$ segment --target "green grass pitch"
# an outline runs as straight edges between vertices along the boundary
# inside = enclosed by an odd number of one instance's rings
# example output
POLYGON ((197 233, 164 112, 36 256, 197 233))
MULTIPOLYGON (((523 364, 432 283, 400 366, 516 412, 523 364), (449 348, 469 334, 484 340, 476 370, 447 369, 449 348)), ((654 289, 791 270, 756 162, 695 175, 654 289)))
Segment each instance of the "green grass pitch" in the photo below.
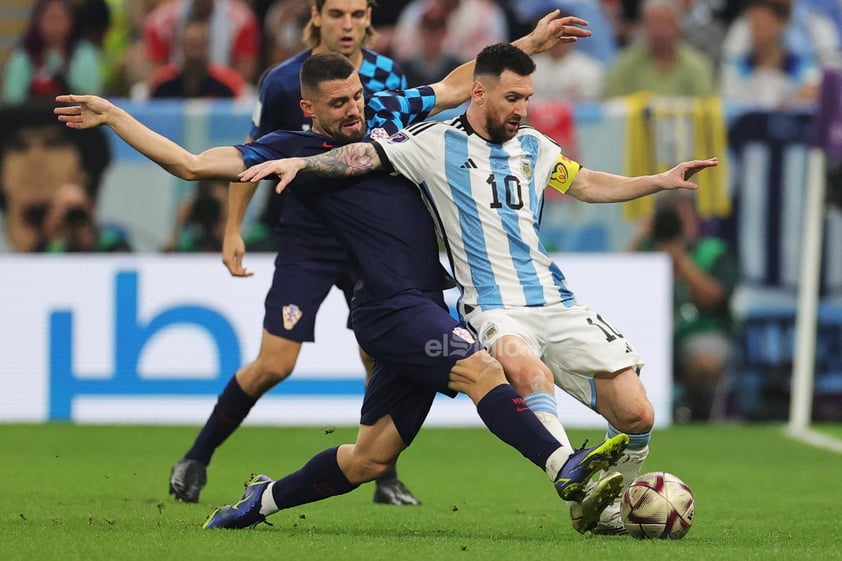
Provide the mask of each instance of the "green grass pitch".
MULTIPOLYGON (((399 463, 399 475, 424 503, 418 507, 397 507, 372 504, 373 485, 367 484, 351 494, 277 513, 268 519, 275 525, 242 531, 204 531, 199 526, 214 506, 236 500, 252 470, 279 477, 301 466, 314 452, 354 439, 354 429, 243 427, 217 452, 199 505, 176 503, 167 493, 168 470, 196 435, 196 427, 33 425, 0 424, 0 560, 17 560, 313 560, 324 561, 369 560, 409 561, 456 560, 590 560, 607 561, 712 560, 805 561, 842 559, 842 454, 816 449, 785 437, 780 425, 698 425, 673 427, 655 432, 646 471, 670 471, 685 480, 694 492, 697 510, 694 526, 684 539, 676 541, 639 541, 626 537, 581 536, 572 529, 566 509, 543 473, 482 429, 424 429, 399 463)), ((601 440, 601 431, 570 431, 574 442, 601 440)), ((824 428, 829 434, 842 435, 839 425, 824 428)))

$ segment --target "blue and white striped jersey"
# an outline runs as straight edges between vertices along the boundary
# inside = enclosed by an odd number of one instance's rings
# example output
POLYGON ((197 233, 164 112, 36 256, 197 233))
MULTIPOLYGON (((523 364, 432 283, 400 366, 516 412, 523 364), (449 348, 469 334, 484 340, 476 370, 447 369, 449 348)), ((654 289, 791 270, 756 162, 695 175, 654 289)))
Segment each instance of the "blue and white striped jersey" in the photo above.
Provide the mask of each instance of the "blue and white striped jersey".
POLYGON ((464 115, 450 121, 417 123, 375 144, 387 170, 398 172, 418 185, 445 242, 454 275, 462 290, 461 300, 464 305, 484 309, 547 305, 555 303, 575 304, 574 296, 566 286, 563 273, 550 258, 538 237, 544 188, 549 185, 563 192, 567 190, 580 168, 579 164, 564 157, 556 143, 530 126, 522 125, 514 138, 502 144, 489 143, 474 132, 464 115))

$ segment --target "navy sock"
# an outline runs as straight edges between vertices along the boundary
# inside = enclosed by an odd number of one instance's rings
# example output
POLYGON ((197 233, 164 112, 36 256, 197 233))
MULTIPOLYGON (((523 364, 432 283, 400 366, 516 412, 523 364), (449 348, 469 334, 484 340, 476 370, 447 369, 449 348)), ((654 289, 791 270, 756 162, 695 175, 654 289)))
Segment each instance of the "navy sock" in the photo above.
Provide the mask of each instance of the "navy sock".
POLYGON ((312 502, 347 493, 359 487, 349 482, 339 467, 337 460, 337 446, 323 451, 315 455, 300 469, 275 482, 272 487, 272 496, 278 508, 283 509, 312 502))
POLYGON ((219 396, 214 409, 185 457, 196 460, 208 465, 214 452, 239 426, 248 414, 257 400, 245 393, 239 385, 234 375, 219 396))
POLYGON ((527 405, 524 400, 510 385, 502 384, 493 389, 477 403, 477 411, 483 421, 492 433, 514 448, 540 468, 544 469, 548 457, 560 447, 559 443, 541 423, 527 405))

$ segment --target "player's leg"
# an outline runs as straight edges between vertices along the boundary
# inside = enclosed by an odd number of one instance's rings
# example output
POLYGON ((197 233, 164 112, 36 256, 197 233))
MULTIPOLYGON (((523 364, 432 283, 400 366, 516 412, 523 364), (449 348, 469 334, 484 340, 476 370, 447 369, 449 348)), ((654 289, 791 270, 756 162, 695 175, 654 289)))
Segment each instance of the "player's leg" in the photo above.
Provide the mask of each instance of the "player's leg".
MULTIPOLYGON (((614 468, 624 476, 624 490, 641 473, 642 467, 648 455, 654 420, 654 409, 646 394, 645 388, 639 377, 637 370, 633 368, 627 368, 618 372, 597 374, 594 379, 597 397, 597 409, 608 421, 607 437, 622 431, 629 435, 629 445, 624 455, 614 468)), ((617 501, 602 513, 600 521, 593 533, 607 534, 626 533, 620 517, 620 505, 617 501)))
POLYGON ((567 434, 558 417, 554 379, 551 371, 540 359, 532 348, 521 337, 514 335, 504 335, 494 341, 489 350, 492 356, 500 362, 510 384, 524 399, 526 403, 548 430, 567 451, 573 451, 567 434))
POLYGON ((170 476, 170 492, 179 499, 188 502, 198 502, 200 491, 207 482, 206 470, 215 452, 240 425, 256 402, 262 395, 291 374, 297 360, 302 342, 314 340, 315 320, 319 308, 338 277, 337 266, 330 259, 316 259, 301 253, 292 241, 292 247, 283 246, 276 258, 273 280, 265 300, 264 330, 258 357, 235 373, 219 396, 213 410, 190 448, 174 466, 170 476))
MULTIPOLYGON (((541 361, 534 350, 538 345, 530 345, 518 335, 507 335, 499 338, 491 346, 492 355, 500 361, 507 378, 515 389, 523 396, 526 403, 546 428, 562 445, 563 454, 558 454, 557 461, 564 461, 563 465, 555 471, 556 479, 566 479, 566 484, 557 482, 556 487, 565 487, 564 491, 577 500, 567 500, 571 515, 571 523, 576 530, 583 533, 597 525, 601 514, 620 495, 623 485, 622 475, 615 472, 604 474, 596 484, 591 483, 592 478, 601 467, 594 459, 594 451, 613 446, 612 438, 617 438, 616 434, 608 438, 606 442, 591 449, 583 447, 577 451, 573 450, 566 432, 558 417, 553 375, 548 366, 541 361)), ((524 325, 522 333, 529 333, 524 325)))
POLYGON ((280 510, 350 492, 362 483, 374 480, 393 470, 399 455, 415 438, 432 404, 436 392, 405 379, 380 361, 376 366, 370 382, 366 387, 361 413, 361 423, 355 443, 325 450, 312 458, 299 470, 275 481, 267 476, 254 476, 246 485, 246 491, 236 505, 226 505, 215 510, 205 522, 204 528, 245 528, 265 521, 265 517, 280 510))
MULTIPOLYGON (((636 477, 647 454, 655 413, 637 373, 643 365, 643 361, 623 335, 601 317, 584 306, 578 305, 568 308, 561 306, 551 307, 540 313, 547 314, 548 343, 545 348, 544 359, 553 372, 557 385, 573 397, 602 415, 609 422, 608 439, 617 434, 628 434, 629 445, 619 462, 612 469, 622 473, 625 487, 636 477)), ((619 520, 619 500, 603 511, 597 530, 603 530, 608 519, 615 528, 619 520)))
MULTIPOLYGON (((405 505, 412 506, 421 504, 421 502, 398 477, 396 466, 392 471, 386 473, 375 481, 375 489, 373 497, 373 503, 401 506, 405 505)), ((347 259, 339 280, 336 285, 343 293, 350 310, 355 287, 360 278, 347 259)), ((365 369, 365 383, 369 384, 375 361, 373 357, 367 353, 360 347, 359 352, 361 361, 365 369)), ((349 313, 348 328, 352 328, 349 313)))
POLYGON ((210 415, 196 437, 191 447, 173 467, 170 478, 170 493, 175 495, 177 499, 187 502, 197 502, 201 490, 207 482, 206 471, 214 453, 241 424, 259 398, 267 391, 291 374, 300 351, 301 343, 275 336, 264 330, 258 357, 237 371, 220 394, 210 415))
POLYGON ((391 419, 387 415, 371 426, 360 425, 356 443, 330 448, 317 454, 298 470, 275 481, 264 475, 255 475, 247 482, 245 491, 237 502, 215 509, 202 525, 204 529, 238 529, 251 527, 265 521, 266 517, 278 511, 348 493, 364 483, 372 481, 393 469, 398 456, 405 446, 391 419))

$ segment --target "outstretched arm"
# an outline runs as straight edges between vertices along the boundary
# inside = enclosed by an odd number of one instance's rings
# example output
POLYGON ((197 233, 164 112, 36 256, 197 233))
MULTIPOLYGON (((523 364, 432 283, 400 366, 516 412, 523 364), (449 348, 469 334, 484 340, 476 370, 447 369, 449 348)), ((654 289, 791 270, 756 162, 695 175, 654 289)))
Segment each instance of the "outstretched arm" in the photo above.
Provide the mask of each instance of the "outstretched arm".
MULTIPOLYGON (((577 17, 569 16, 561 18, 559 10, 554 10, 540 20, 529 34, 511 43, 530 55, 547 51, 560 42, 567 43, 574 42, 579 39, 591 36, 592 32, 581 27, 589 25, 587 21, 577 17)), ((442 80, 431 85, 436 95, 436 104, 430 113, 431 115, 449 108, 455 107, 469 99, 474 73, 475 61, 473 60, 458 67, 451 72, 442 80)))
POLYGON ((684 162, 661 174, 633 177, 623 176, 581 168, 566 193, 582 201, 591 203, 622 202, 631 200, 656 193, 664 190, 685 189, 694 190, 698 188, 697 184, 688 180, 696 173, 704 169, 718 165, 718 159, 714 158, 684 162))
POLYGON ((74 105, 54 107, 54 112, 69 128, 82 129, 91 128, 104 125, 109 127, 128 144, 173 175, 186 180, 209 179, 219 179, 236 180, 238 175, 245 167, 241 153, 232 146, 216 147, 205 151, 198 155, 191 153, 171 140, 153 131, 138 121, 123 109, 100 97, 88 95, 61 95, 56 97, 56 102, 74 105))
POLYGON ((291 158, 268 161, 252 166, 240 174, 239 181, 248 182, 256 182, 272 175, 276 175, 278 179, 276 190, 279 194, 293 180, 299 171, 309 172, 325 177, 339 177, 361 175, 382 168, 382 162, 373 144, 360 142, 343 146, 318 155, 302 158, 291 158))

